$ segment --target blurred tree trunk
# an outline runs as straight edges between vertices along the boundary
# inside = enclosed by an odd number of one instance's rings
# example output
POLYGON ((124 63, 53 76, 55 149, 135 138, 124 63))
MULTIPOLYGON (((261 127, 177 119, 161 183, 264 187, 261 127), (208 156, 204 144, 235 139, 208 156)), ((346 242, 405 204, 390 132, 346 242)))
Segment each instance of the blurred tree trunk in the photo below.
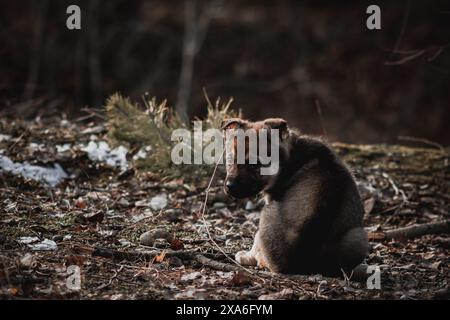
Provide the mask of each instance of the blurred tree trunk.
POLYGON ((186 123, 189 121, 189 104, 191 95, 192 85, 194 74, 195 58, 201 47, 209 27, 211 19, 215 16, 217 11, 221 6, 223 1, 221 0, 212 1, 199 15, 198 10, 198 4, 197 0, 187 0, 185 3, 185 11, 184 34, 182 53, 182 61, 176 105, 175 108, 182 121, 186 123))
POLYGON ((34 27, 34 35, 32 47, 30 54, 29 66, 29 70, 24 92, 24 98, 26 101, 32 99, 34 95, 39 76, 41 60, 42 46, 44 30, 46 23, 48 11, 48 0, 43 0, 45 1, 33 2, 33 6, 32 10, 37 12, 37 21, 34 27))

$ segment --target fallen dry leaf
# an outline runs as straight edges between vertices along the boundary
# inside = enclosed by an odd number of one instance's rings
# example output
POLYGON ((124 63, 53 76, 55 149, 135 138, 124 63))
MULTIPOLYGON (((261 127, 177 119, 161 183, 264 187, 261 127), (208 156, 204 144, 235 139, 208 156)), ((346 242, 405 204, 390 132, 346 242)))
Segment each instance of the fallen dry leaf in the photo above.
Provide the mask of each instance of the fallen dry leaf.
POLYGON ((153 260, 154 263, 162 263, 164 260, 166 256, 166 251, 162 251, 160 254, 155 256, 153 260))

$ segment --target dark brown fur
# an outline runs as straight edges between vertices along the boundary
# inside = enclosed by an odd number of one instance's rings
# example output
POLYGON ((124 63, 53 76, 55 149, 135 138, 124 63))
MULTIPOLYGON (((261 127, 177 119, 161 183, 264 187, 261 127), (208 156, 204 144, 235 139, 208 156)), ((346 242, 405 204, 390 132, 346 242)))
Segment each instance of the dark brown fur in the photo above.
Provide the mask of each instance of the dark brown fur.
POLYGON ((229 186, 231 180, 236 191, 232 195, 238 198, 250 196, 263 191, 268 202, 261 213, 259 228, 252 251, 240 252, 235 257, 241 264, 266 266, 273 272, 302 274, 319 273, 327 275, 341 275, 343 270, 349 272, 366 258, 368 247, 367 237, 362 225, 364 211, 354 179, 348 169, 328 146, 318 140, 298 134, 288 129, 285 121, 281 119, 271 119, 254 123, 233 119, 224 124, 224 128, 235 127, 254 128, 258 129, 265 127, 280 129, 282 137, 280 152, 280 168, 278 174, 273 176, 262 176, 243 165, 232 165, 227 167, 226 191, 230 194, 229 186), (241 195, 238 190, 243 190, 241 195), (243 187, 239 188, 240 183, 243 187))

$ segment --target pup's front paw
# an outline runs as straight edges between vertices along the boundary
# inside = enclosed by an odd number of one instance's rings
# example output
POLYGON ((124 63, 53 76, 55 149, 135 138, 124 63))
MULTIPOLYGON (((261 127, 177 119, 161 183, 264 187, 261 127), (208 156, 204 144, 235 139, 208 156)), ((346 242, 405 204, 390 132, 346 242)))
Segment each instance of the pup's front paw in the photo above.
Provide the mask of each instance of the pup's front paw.
POLYGON ((250 253, 252 252, 243 251, 239 251, 235 256, 235 260, 240 264, 244 266, 255 266, 257 265, 257 261, 255 257, 250 253))
POLYGON ((258 268, 263 269, 268 268, 268 266, 265 260, 263 255, 261 253, 257 253, 255 257, 257 264, 256 264, 258 268))

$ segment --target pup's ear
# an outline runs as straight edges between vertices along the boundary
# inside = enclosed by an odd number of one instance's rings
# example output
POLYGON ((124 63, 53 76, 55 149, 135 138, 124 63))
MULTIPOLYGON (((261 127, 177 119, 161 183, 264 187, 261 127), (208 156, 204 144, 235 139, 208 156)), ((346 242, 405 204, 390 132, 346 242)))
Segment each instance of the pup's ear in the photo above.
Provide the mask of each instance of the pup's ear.
POLYGON ((270 118, 265 120, 264 121, 264 125, 270 128, 271 129, 277 129, 279 130, 280 138, 283 139, 287 138, 289 134, 288 129, 287 121, 283 119, 279 118, 270 118))
POLYGON ((246 122, 247 121, 237 118, 230 118, 223 121, 222 120, 221 129, 224 129, 222 130, 228 129, 243 128, 246 122))

